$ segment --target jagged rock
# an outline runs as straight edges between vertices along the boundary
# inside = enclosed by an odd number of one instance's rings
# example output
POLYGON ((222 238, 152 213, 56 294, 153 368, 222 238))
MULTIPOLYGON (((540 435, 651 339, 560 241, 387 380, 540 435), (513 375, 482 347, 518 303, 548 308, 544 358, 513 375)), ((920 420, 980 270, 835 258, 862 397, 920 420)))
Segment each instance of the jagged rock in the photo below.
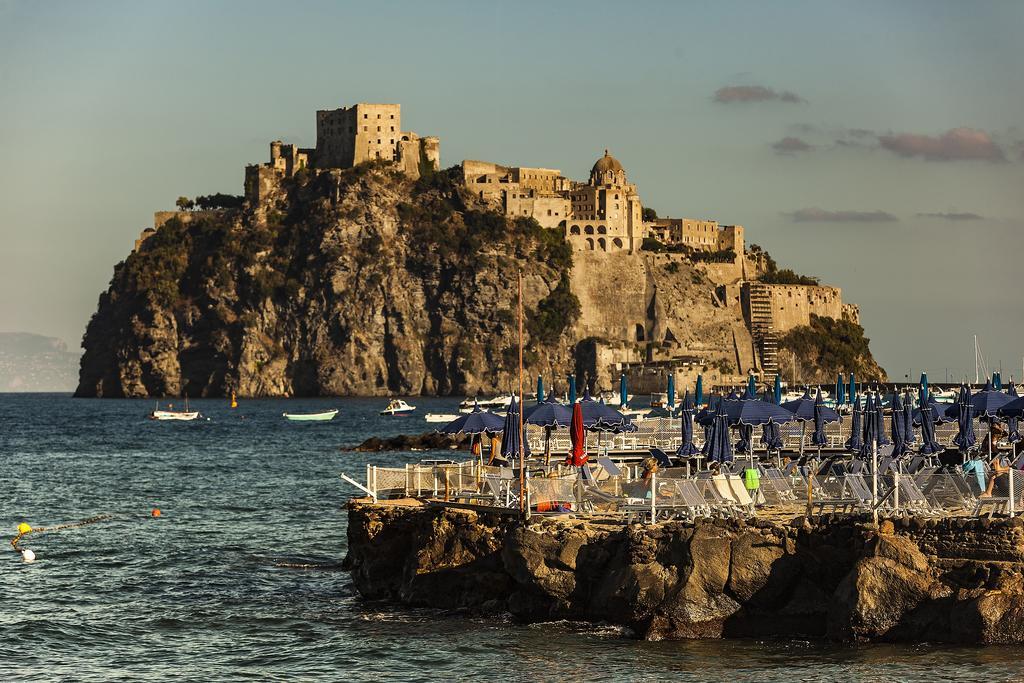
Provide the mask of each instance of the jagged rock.
POLYGON ((643 638, 794 637, 827 637, 837 640, 922 641, 968 643, 1024 643, 1024 563, 1018 559, 1020 527, 1008 522, 992 523, 982 538, 957 536, 982 528, 952 522, 880 534, 871 531, 866 541, 864 522, 840 517, 789 536, 787 526, 702 523, 611 528, 586 522, 551 521, 523 524, 512 518, 431 507, 402 507, 351 503, 347 566, 361 595, 415 605, 470 609, 489 614, 506 609, 519 620, 583 619, 621 624, 643 638), (960 558, 934 558, 923 553, 917 542, 960 548, 960 558), (971 559, 979 542, 987 546, 986 561, 971 559))

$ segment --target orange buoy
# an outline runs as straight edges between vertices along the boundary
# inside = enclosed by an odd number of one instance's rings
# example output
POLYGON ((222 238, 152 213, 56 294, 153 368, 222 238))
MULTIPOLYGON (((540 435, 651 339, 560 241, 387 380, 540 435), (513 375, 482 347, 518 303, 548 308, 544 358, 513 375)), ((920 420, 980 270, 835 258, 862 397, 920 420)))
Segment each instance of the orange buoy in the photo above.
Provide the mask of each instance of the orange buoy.
POLYGON ((154 508, 151 513, 151 516, 155 518, 156 517, 160 517, 162 513, 160 509, 158 508, 154 508))

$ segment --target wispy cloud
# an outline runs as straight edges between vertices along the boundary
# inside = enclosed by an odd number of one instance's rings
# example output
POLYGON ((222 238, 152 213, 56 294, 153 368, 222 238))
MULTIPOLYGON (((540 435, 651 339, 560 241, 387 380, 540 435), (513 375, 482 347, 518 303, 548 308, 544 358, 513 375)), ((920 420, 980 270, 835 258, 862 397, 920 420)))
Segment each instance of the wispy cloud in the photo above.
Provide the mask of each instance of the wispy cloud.
POLYGON ((772 144, 772 148, 779 154, 791 156, 801 152, 811 151, 814 146, 797 137, 787 136, 772 144))
POLYGON ((801 103, 805 100, 791 91, 779 91, 763 86, 756 85, 752 86, 728 86, 720 88, 716 91, 713 98, 716 103, 742 103, 772 101, 779 101, 787 103, 801 103))
POLYGON ((930 213, 921 213, 915 214, 919 217, 941 219, 951 221, 972 221, 985 220, 984 216, 971 212, 934 212, 930 213))
POLYGON ((960 127, 936 136, 909 133, 881 135, 877 137, 880 146, 902 157, 919 157, 928 161, 945 161, 978 160, 992 162, 1002 162, 1006 160, 1004 152, 986 131, 960 127))
POLYGON ((830 211, 815 207, 801 209, 785 214, 795 222, 821 222, 844 223, 872 223, 895 222, 899 219, 894 215, 880 210, 872 211, 860 211, 848 210, 830 211))

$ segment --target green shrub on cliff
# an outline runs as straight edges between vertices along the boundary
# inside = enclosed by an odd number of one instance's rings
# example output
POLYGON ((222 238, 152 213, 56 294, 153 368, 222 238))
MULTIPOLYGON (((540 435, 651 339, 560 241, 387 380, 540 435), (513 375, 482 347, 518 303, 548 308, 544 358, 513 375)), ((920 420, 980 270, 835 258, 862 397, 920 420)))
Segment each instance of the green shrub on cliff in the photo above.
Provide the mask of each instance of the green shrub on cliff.
POLYGON ((569 278, 567 271, 563 271, 560 281, 550 294, 539 302, 536 311, 527 316, 526 325, 531 339, 547 345, 555 344, 564 332, 574 324, 580 313, 580 304, 578 298, 572 293, 569 278))
POLYGON ((815 286, 820 284, 818 277, 800 275, 788 268, 769 272, 761 276, 760 282, 767 284, 796 285, 804 285, 815 286))
POLYGON ((825 375, 833 377, 839 372, 855 372, 864 376, 865 380, 874 378, 878 371, 869 348, 869 340, 864 334, 863 326, 848 320, 812 315, 810 317, 810 325, 794 328, 780 339, 780 348, 791 351, 806 369, 816 370, 825 375))

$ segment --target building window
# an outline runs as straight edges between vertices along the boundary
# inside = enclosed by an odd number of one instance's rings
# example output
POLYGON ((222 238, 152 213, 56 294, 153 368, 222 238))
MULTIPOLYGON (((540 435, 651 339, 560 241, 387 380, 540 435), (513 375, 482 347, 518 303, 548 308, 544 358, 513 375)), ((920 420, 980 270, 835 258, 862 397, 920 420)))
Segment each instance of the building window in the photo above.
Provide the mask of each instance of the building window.
POLYGON ((381 114, 377 114, 377 119, 380 119, 381 118, 381 114))
POLYGON ((394 114, 391 114, 390 116, 390 120, 391 119, 393 120, 394 118, 394 114))
POLYGON ((377 132, 381 132, 381 126, 377 126, 377 132))
POLYGON ((364 114, 364 119, 367 119, 368 118, 368 114, 364 114))

